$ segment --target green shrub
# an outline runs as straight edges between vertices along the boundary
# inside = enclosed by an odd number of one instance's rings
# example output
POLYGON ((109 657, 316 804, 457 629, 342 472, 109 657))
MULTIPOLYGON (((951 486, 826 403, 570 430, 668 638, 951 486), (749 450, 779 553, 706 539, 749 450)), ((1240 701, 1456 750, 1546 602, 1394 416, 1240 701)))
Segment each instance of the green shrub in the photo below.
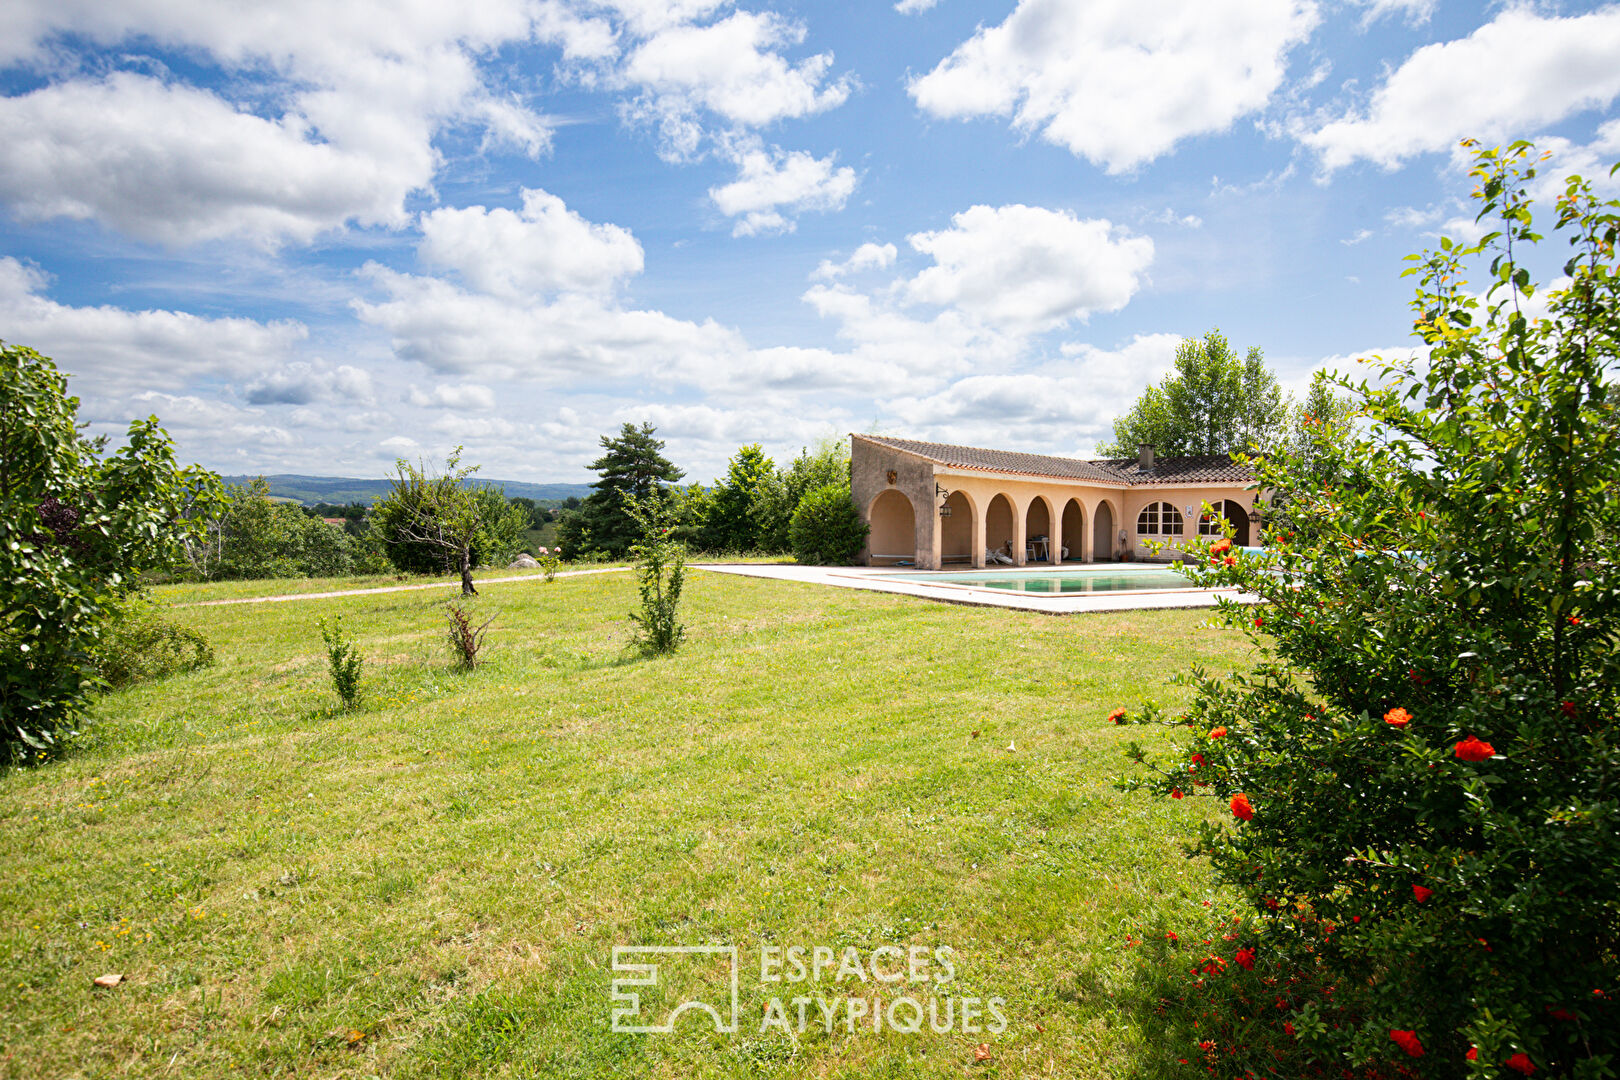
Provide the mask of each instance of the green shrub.
POLYGON ((853 562, 865 541, 870 528, 860 518, 846 482, 815 488, 805 493, 792 515, 789 532, 793 553, 800 563, 818 565, 847 565, 853 562))
POLYGON ((116 689, 212 665, 216 659, 213 651, 202 633, 163 617, 153 602, 137 594, 114 605, 92 654, 97 672, 109 688, 116 689))
POLYGON ((684 638, 685 628, 677 619, 685 573, 685 546, 672 537, 673 527, 667 520, 667 503, 656 498, 630 502, 630 513, 643 532, 641 537, 629 550, 636 563, 641 609, 629 615, 633 625, 632 644, 646 655, 663 655, 675 652, 684 638))
POLYGON ((361 564, 375 568, 376 559, 362 560, 363 541, 358 541, 343 528, 335 527, 290 503, 271 500, 267 482, 259 476, 245 488, 230 484, 218 509, 206 522, 206 529, 185 545, 190 576, 204 580, 245 580, 298 577, 337 577, 359 572, 361 564))
POLYGON ((337 615, 330 622, 323 618, 316 620, 328 654, 330 678, 345 710, 357 708, 361 702, 360 676, 364 658, 353 638, 344 631, 342 624, 342 615, 337 615))
POLYGON ((847 439, 825 440, 813 451, 806 447, 787 467, 763 472, 758 478, 750 510, 758 531, 757 547, 763 552, 778 553, 791 551, 790 528, 792 515, 806 492, 828 484, 849 483, 851 458, 847 439))
POLYGON ((447 638, 451 651, 453 665, 457 670, 471 672, 479 664, 479 655, 484 647, 487 634, 496 617, 492 615, 481 624, 475 622, 473 609, 458 602, 453 601, 447 604, 447 638))
POLYGON ((1284 453, 1257 463, 1259 488, 1281 493, 1259 557, 1208 544, 1193 578, 1258 594, 1260 606, 1223 605, 1263 651, 1256 669, 1224 681, 1195 672, 1193 704, 1175 718, 1150 707, 1132 719, 1184 726, 1186 741, 1170 754, 1131 753, 1154 774, 1125 780, 1163 795, 1216 798, 1223 823, 1204 825, 1193 848, 1245 902, 1237 946, 1271 981, 1266 1025, 1239 1029, 1265 1001, 1241 1002, 1240 975, 1184 980, 1182 1001, 1218 1053, 1218 1075, 1411 1075, 1486 1078, 1509 1068, 1552 1076, 1611 1077, 1620 1054, 1620 507, 1620 432, 1612 367, 1620 353, 1620 279, 1614 272, 1620 201, 1601 202, 1576 178, 1559 201, 1556 228, 1572 245, 1567 284, 1536 297, 1525 262, 1539 257, 1525 189, 1533 174, 1527 145, 1478 153, 1473 174, 1491 232, 1473 246, 1442 239, 1439 251, 1417 256, 1416 330, 1430 350, 1426 363, 1386 362, 1382 385, 1354 387, 1362 420, 1320 433, 1310 463, 1284 453), (1467 269, 1489 258, 1490 290, 1482 301, 1465 280, 1467 269))
POLYGON ((105 454, 106 440, 83 438, 77 418, 78 400, 67 393, 67 378, 52 361, 33 350, 0 342, 0 537, 0 743, 0 760, 41 761, 81 716, 98 682, 93 654, 111 610, 143 572, 168 568, 179 555, 179 541, 193 533, 219 493, 218 478, 196 467, 177 468, 171 441, 154 416, 130 424, 124 446, 105 454))
POLYGON ((401 473, 402 481, 388 495, 378 499, 372 512, 371 529, 377 538, 381 555, 395 568, 406 573, 433 575, 458 573, 461 555, 454 547, 421 537, 435 533, 432 525, 448 502, 457 511, 463 510, 474 521, 466 559, 471 567, 490 565, 503 566, 523 548, 523 531, 529 520, 528 511, 506 499, 502 489, 484 486, 469 487, 458 479, 450 485, 426 483, 421 469, 401 473))

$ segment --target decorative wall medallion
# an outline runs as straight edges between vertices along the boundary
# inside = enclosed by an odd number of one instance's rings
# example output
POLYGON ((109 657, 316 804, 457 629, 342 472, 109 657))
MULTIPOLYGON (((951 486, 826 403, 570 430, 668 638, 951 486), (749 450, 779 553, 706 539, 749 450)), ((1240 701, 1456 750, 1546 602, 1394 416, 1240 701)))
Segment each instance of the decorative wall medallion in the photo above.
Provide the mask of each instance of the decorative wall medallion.
POLYGON ((897 471, 892 469, 887 471, 887 481, 889 485, 895 484, 897 479, 897 471))

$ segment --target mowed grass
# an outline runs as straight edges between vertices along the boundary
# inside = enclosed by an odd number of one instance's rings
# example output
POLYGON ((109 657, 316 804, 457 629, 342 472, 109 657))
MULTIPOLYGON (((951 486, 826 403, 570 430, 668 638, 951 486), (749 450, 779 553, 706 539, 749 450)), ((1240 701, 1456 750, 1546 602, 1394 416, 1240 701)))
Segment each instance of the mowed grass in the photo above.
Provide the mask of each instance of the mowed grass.
MULTIPOLYGON (((441 595, 401 593, 260 605, 174 608, 217 647, 216 667, 103 698, 88 745, 65 759, 0 778, 0 1076, 1098 1077, 1158 1074, 1188 1048, 1167 1046, 1123 944, 1185 917, 1211 895, 1206 871, 1179 851, 1206 804, 1114 792, 1128 730, 1103 722, 1114 705, 1180 699, 1168 676, 1197 662, 1224 671, 1247 659, 1242 635, 1205 626, 1208 612, 1170 611, 1057 618, 695 571, 684 608, 689 641, 675 658, 643 661, 624 650, 635 581, 627 572, 487 586, 480 606, 497 614, 489 663, 469 675, 449 670, 441 595), (610 1027, 614 945, 737 945, 741 958, 739 1031, 719 1035, 705 1016, 687 1013, 672 1035, 617 1034, 610 1027), (762 945, 950 947, 956 979, 937 986, 760 982, 762 945), (848 997, 1004 997, 1005 1032, 904 1033, 846 1024, 848 997), (358 712, 337 712, 314 619, 339 614, 363 643, 367 702, 358 712), (840 1010, 830 1032, 812 1004, 804 1031, 759 1030, 770 997, 820 996, 840 1010), (116 971, 126 981, 105 991, 91 980, 116 971)), ((713 987, 716 969, 680 976, 713 987)))

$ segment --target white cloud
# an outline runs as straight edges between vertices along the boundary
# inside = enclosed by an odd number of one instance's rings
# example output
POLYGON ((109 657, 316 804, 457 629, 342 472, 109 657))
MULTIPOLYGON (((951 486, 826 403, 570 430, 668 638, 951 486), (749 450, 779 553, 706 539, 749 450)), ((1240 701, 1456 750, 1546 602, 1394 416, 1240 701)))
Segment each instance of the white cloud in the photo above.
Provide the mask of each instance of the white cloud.
POLYGON ((525 189, 522 211, 477 206, 461 209, 439 209, 421 216, 423 238, 418 254, 428 266, 453 270, 478 291, 509 298, 530 298, 553 292, 609 293, 620 280, 641 273, 644 261, 643 249, 628 230, 612 224, 592 224, 566 207, 562 199, 539 189, 525 189))
POLYGON ((1582 110, 1608 105, 1620 92, 1620 7, 1614 6, 1576 17, 1543 17, 1526 8, 1509 8, 1467 37, 1420 48, 1383 81, 1364 110, 1349 113, 1298 137, 1320 154, 1323 169, 1330 171, 1364 159, 1390 169, 1420 153, 1449 150, 1466 136, 1490 140, 1518 136, 1582 110))
POLYGON ((466 121, 485 129, 487 144, 512 145, 534 156, 549 146, 551 122, 508 94, 497 94, 486 82, 478 61, 489 49, 530 38, 533 12, 523 0, 500 0, 472 6, 400 5, 371 0, 334 5, 311 0, 229 7, 189 0, 139 0, 113 5, 84 0, 16 0, 0 19, 0 58, 54 75, 55 35, 70 34, 138 56, 140 48, 181 49, 224 70, 221 92, 125 72, 50 82, 37 91, 0 100, 0 131, 11 150, 0 164, 0 194, 25 217, 92 217, 142 238, 178 245, 232 234, 269 245, 286 240, 301 242, 351 221, 397 227, 407 223, 405 196, 430 187, 440 161, 432 140, 449 125, 466 121))
POLYGON ((937 5, 938 0, 899 0, 894 5, 894 10, 902 14, 916 14, 930 10, 937 5))
POLYGON ((733 236, 757 235, 771 232, 790 231, 795 227, 782 213, 841 210, 858 182, 853 168, 835 166, 836 154, 819 159, 804 151, 785 152, 775 147, 768 150, 755 139, 731 151, 738 168, 738 180, 709 191, 710 197, 723 214, 740 219, 733 228, 733 236))
POLYGON ((71 307, 45 297, 46 278, 13 258, 0 256, 0 322, 7 340, 22 342, 55 359, 61 369, 77 376, 74 392, 101 403, 142 389, 176 389, 203 379, 247 377, 285 364, 308 335, 304 325, 290 321, 265 323, 245 318, 208 318, 172 310, 129 311, 112 306, 71 307))
POLYGON ((952 306, 987 323, 1019 331, 1040 332, 1099 311, 1118 311, 1135 294, 1153 257, 1154 247, 1149 238, 1132 236, 1103 219, 1077 219, 1067 212, 1015 204, 1001 207, 975 206, 954 216, 949 229, 912 235, 907 239, 915 250, 932 256, 936 263, 902 285, 904 295, 913 302, 952 306))
POLYGON ((1196 229, 1201 228, 1204 223, 1201 217, 1194 214, 1180 214, 1170 207, 1166 207, 1159 212, 1148 216, 1146 220, 1158 224, 1196 229))
POLYGON ((1438 4, 1438 0, 1356 0, 1364 9, 1362 23, 1364 29, 1385 16, 1399 16, 1410 25, 1420 25, 1428 22, 1438 4))
POLYGON ((911 81, 909 91, 923 111, 941 119, 1008 116, 1020 131, 1039 131, 1043 138, 1118 174, 1167 153, 1183 138, 1227 130, 1236 119, 1262 109, 1282 82, 1287 51, 1307 37, 1319 18, 1310 0, 1186 0, 1146 5, 1127 0, 1093 0, 1082 5, 1061 0, 1023 0, 999 26, 980 29, 927 74, 911 81))
POLYGON ((562 47, 564 61, 600 61, 612 58, 618 51, 617 34, 608 19, 585 17, 558 0, 541 0, 534 8, 534 35, 537 40, 562 47))
POLYGON ((263 372, 244 387, 244 395, 249 404, 260 405, 282 404, 302 405, 338 399, 345 404, 362 404, 372 402, 374 395, 372 380, 369 372, 351 365, 341 365, 333 369, 303 361, 295 361, 282 367, 263 372))
POLYGON ((756 128, 783 119, 816 114, 844 103, 853 87, 848 76, 827 82, 833 57, 823 52, 791 65, 776 49, 798 44, 804 39, 804 27, 771 13, 737 12, 722 20, 705 26, 675 25, 662 30, 632 50, 623 67, 623 78, 651 93, 660 103, 655 113, 685 116, 703 108, 736 125, 756 128))
POLYGON ((1062 350, 1067 359, 1034 372, 968 375, 930 394, 892 397, 881 402, 886 420, 916 437, 1012 448, 1045 454, 1091 456, 1096 440, 1111 438, 1113 418, 1127 410, 1143 388, 1169 370, 1180 337, 1172 334, 1140 335, 1119 349, 1103 349, 1087 344, 1066 344, 1062 350))
POLYGON ((861 244, 848 259, 840 263, 824 259, 810 276, 814 280, 833 280, 848 273, 885 269, 894 264, 898 253, 896 246, 891 243, 878 244, 869 242, 861 244))
POLYGON ((468 291, 437 278, 402 274, 371 264, 363 274, 387 295, 380 302, 356 301, 353 307, 363 322, 389 332, 396 355, 442 373, 477 374, 488 379, 521 379, 543 385, 566 385, 582 378, 668 385, 679 380, 683 371, 699 371, 744 348, 736 333, 711 321, 692 323, 654 311, 623 310, 589 297, 567 293, 551 303, 525 303, 505 297, 468 291))
POLYGON ((482 384, 466 383, 462 384, 437 384, 428 393, 413 385, 409 389, 405 398, 412 405, 425 408, 444 408, 458 410, 494 410, 497 397, 491 388, 482 384))
POLYGON ((1341 240, 1340 243, 1346 246, 1353 246, 1359 244, 1372 237, 1375 234, 1371 230, 1364 228, 1358 230, 1350 236, 1341 240))
POLYGON ((304 241, 353 219, 365 224, 403 225, 403 200, 410 190, 430 179, 433 158, 426 144, 414 160, 392 160, 388 169, 373 155, 310 140, 307 123, 292 115, 271 121, 238 110, 212 93, 119 72, 100 82, 66 82, 0 101, 0 140, 9 150, 0 160, 0 195, 21 219, 93 218, 138 238, 178 245, 235 234, 268 244, 286 238, 304 241))

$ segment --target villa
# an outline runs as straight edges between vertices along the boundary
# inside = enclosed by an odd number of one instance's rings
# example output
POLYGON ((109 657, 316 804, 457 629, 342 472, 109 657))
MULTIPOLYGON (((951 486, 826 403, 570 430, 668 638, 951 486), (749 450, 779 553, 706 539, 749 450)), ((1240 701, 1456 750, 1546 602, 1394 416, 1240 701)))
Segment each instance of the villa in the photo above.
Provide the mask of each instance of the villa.
POLYGON ((952 562, 982 569, 989 561, 1016 565, 1106 562, 1123 558, 1175 560, 1183 537, 1221 533, 1220 516, 1231 522, 1238 546, 1257 542, 1259 514, 1251 471, 1222 455, 1155 458, 1152 446, 1143 445, 1136 459, 1088 460, 852 434, 852 497, 871 530, 860 560, 866 566, 908 564, 937 570, 952 562), (1155 557, 1146 542, 1165 541, 1168 545, 1155 557), (1207 502, 1219 516, 1206 518, 1202 509, 1207 502))

